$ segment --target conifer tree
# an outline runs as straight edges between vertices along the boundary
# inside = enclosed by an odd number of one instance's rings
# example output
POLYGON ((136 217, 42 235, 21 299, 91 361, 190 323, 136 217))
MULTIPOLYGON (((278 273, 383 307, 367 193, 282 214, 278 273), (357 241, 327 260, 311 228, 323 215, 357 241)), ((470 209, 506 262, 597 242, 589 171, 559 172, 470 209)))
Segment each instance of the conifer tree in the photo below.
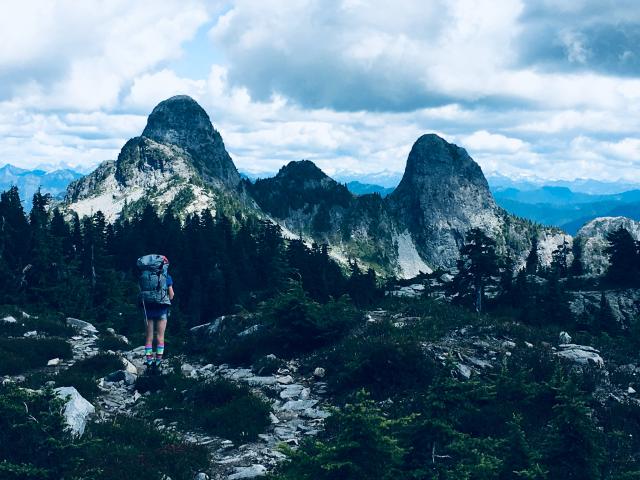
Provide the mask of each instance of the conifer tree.
POLYGON ((473 228, 467 234, 466 243, 460 248, 460 258, 458 262, 458 273, 455 278, 453 284, 463 303, 475 306, 476 311, 481 312, 483 308, 486 287, 492 282, 492 277, 499 274, 498 259, 496 252, 496 242, 485 234, 481 229, 473 228))
POLYGON ((538 271, 539 266, 538 243, 538 238, 536 234, 531 240, 531 248, 529 253, 526 259, 525 268, 527 274, 535 275, 538 271))
POLYGON ((606 238, 610 245, 605 248, 605 252, 609 257, 609 266, 605 275, 607 280, 611 283, 618 286, 628 286, 638 281, 638 272, 637 268, 638 262, 638 254, 635 241, 629 232, 629 231, 622 227, 608 234, 606 238))

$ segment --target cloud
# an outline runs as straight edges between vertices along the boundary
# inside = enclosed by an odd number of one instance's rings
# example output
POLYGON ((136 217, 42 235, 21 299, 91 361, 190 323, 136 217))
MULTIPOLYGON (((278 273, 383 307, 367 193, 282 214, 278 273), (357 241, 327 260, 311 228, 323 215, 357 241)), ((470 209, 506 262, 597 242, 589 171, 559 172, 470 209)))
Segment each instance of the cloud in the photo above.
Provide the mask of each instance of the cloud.
POLYGON ((223 1, 176 0, 102 3, 65 1, 39 2, 25 0, 4 9, 0 27, 0 160, 24 166, 67 163, 85 168, 116 156, 125 140, 142 132, 148 113, 160 100, 179 93, 192 95, 206 109, 240 170, 272 173, 287 161, 310 158, 328 173, 383 174, 384 179, 402 172, 413 142, 423 133, 434 132, 467 148, 486 173, 568 179, 578 177, 637 180, 639 152, 637 134, 640 127, 640 14, 634 1, 608 2, 581 0, 571 2, 508 0, 499 3, 488 0, 400 0, 393 4, 379 0, 223 1))

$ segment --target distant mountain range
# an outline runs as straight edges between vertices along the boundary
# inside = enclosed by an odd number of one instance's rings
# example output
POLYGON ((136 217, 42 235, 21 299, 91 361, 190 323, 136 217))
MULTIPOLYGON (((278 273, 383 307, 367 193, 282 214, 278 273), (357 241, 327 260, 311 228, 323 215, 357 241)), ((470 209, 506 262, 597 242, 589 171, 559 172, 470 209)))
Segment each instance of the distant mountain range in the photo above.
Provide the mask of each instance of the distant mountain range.
POLYGON ((73 181, 83 176, 81 173, 68 169, 62 169, 49 172, 38 169, 31 170, 19 168, 9 164, 0 168, 0 191, 4 191, 15 185, 18 187, 20 195, 26 210, 31 210, 32 195, 40 188, 42 192, 50 194, 55 198, 61 199, 68 185, 73 181))
MULTIPOLYGON (((586 223, 598 217, 623 216, 640 221, 640 185, 628 182, 605 182, 589 179, 578 179, 571 181, 550 181, 537 178, 519 180, 494 174, 487 177, 488 184, 497 204, 512 214, 546 225, 557 226, 573 236, 586 223)), ((32 197, 38 188, 60 201, 71 182, 84 176, 80 173, 68 168, 53 171, 23 169, 8 164, 0 168, 0 192, 17 185, 26 210, 30 210, 32 197)), ((351 195, 360 196, 376 193, 385 198, 394 191, 401 178, 396 172, 382 172, 367 174, 358 174, 342 171, 333 175, 336 181, 345 185, 351 195)), ((276 173, 257 175, 240 171, 239 176, 254 182, 259 178, 273 177, 276 173)), ((213 179, 224 177, 220 172, 202 172, 213 179)), ((228 170, 227 159, 221 159, 221 165, 228 170)), ((225 181, 236 184, 239 180, 235 177, 225 181)))

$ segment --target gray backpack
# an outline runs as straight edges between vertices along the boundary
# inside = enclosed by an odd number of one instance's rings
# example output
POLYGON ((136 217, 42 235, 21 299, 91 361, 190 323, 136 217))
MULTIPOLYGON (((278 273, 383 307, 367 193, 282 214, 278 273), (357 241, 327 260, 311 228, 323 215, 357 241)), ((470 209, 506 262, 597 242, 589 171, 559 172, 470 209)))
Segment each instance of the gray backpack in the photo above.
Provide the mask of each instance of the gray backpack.
POLYGON ((139 272, 140 300, 145 304, 160 304, 169 305, 171 304, 168 293, 167 280, 167 275, 169 263, 168 259, 164 255, 150 254, 140 257, 137 261, 137 265, 139 272))

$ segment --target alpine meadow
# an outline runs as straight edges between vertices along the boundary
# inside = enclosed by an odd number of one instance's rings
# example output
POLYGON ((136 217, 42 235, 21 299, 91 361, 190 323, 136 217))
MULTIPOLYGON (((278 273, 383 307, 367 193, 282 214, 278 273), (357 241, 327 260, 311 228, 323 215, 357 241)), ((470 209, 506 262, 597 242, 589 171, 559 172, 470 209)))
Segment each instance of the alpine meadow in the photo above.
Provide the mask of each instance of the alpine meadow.
POLYGON ((640 480, 640 11, 634 1, 436 0, 307 0, 299 2, 232 0, 8 1, 0 18, 0 229, 0 479, 14 480, 524 480, 640 480))

